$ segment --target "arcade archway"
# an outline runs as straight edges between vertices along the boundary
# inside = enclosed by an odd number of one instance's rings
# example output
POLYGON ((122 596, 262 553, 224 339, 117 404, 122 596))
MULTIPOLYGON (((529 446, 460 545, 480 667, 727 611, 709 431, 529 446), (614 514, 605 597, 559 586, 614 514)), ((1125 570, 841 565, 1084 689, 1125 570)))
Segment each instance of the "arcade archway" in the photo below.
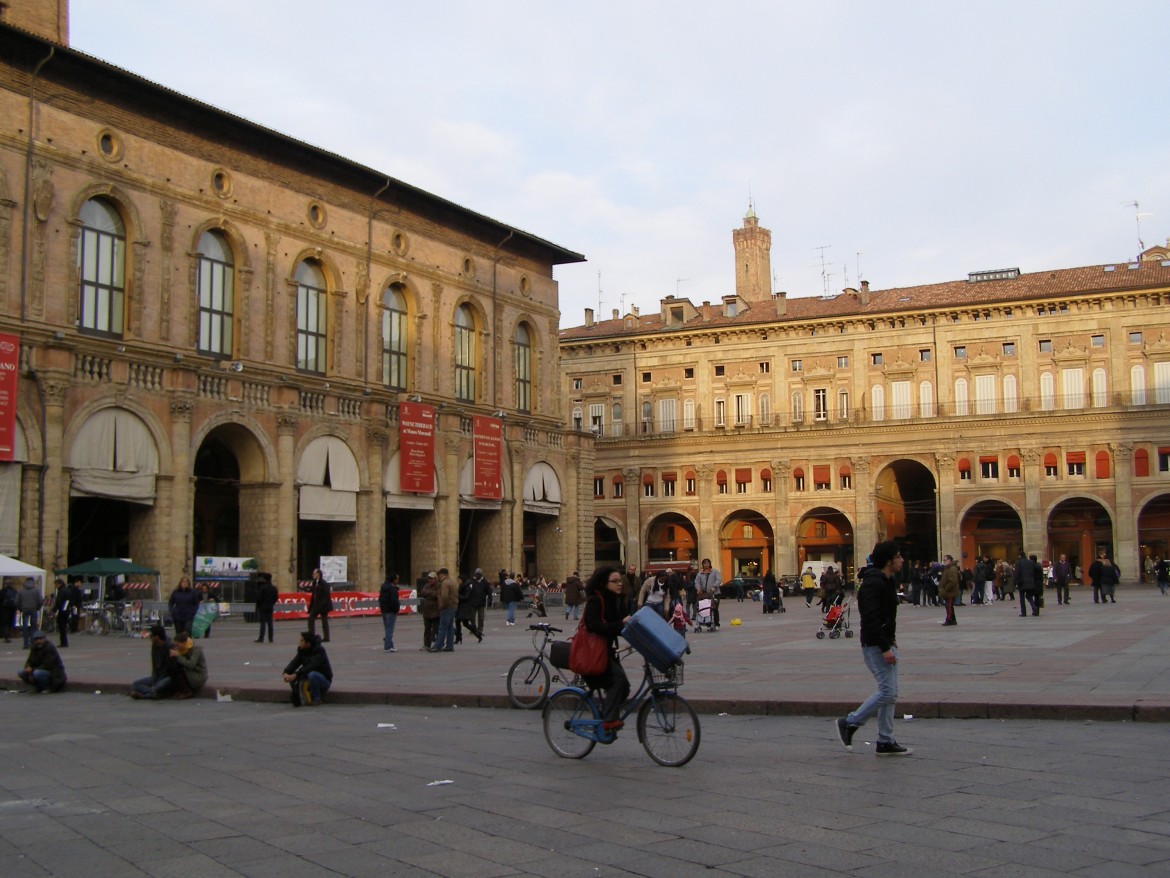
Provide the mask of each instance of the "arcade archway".
POLYGON ((960 538, 962 550, 961 563, 963 567, 974 567, 976 557, 987 555, 994 561, 1001 560, 1014 561, 1023 545, 1023 526, 1018 512, 1007 503, 997 500, 984 500, 975 504, 966 512, 960 524, 960 538))
POLYGON ((737 575, 760 576, 774 568, 774 532, 771 524, 763 514, 751 509, 740 509, 729 514, 719 530, 719 558, 712 557, 715 567, 721 571, 725 580, 737 575))
POLYGON ((698 541, 695 527, 686 517, 677 513, 665 513, 654 518, 648 525, 646 543, 647 550, 646 567, 650 569, 660 569, 667 566, 682 567, 688 566, 693 562, 697 564, 698 541))
MULTIPOLYGON (((1113 523, 1108 510, 1096 500, 1083 497, 1073 497, 1060 502, 1051 511, 1048 522, 1048 541, 1047 558, 1055 558, 1062 554, 1066 555, 1072 568, 1083 581, 1083 572, 1100 551, 1104 551, 1110 558, 1114 558, 1113 533, 1113 523)), ((1028 552, 1033 552, 1033 547, 1025 547, 1028 552)))
POLYGON ((877 475, 874 489, 877 541, 894 540, 899 546, 908 565, 916 561, 929 562, 939 557, 938 530, 937 483, 934 476, 926 466, 914 460, 901 459, 892 462, 877 475))
POLYGON ((1162 494, 1150 499, 1142 508, 1138 516, 1138 530, 1139 552, 1143 581, 1153 582, 1152 570, 1154 561, 1158 559, 1166 559, 1170 550, 1170 494, 1162 494))
POLYGON ((797 524, 796 533, 798 570, 803 570, 811 562, 821 562, 822 566, 831 565, 843 572, 847 581, 852 579, 855 572, 854 537, 852 524, 844 513, 831 507, 817 507, 806 513, 797 524))

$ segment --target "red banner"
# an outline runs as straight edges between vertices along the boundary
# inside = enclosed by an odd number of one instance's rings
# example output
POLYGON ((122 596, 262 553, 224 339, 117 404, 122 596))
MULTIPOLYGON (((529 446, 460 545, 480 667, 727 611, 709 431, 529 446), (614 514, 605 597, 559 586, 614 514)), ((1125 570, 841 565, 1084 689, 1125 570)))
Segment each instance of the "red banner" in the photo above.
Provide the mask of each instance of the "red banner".
POLYGON ((435 493, 434 464, 435 432, 435 408, 421 403, 402 402, 399 407, 399 437, 400 487, 402 491, 427 494, 435 493))
MULTIPOLYGON (((331 595, 334 608, 329 615, 342 617, 380 615, 378 601, 379 593, 345 592, 334 591, 331 595)), ((309 594, 296 592, 280 593, 273 617, 278 620, 307 619, 307 602, 309 594)), ((416 597, 415 590, 407 588, 399 588, 399 596, 402 603, 400 614, 416 613, 416 606, 406 603, 416 597)))
POLYGON ((18 337, 0 333, 0 461, 9 462, 14 461, 16 438, 16 409, 20 343, 18 337))
POLYGON ((476 498, 502 500, 502 445, 503 423, 500 419, 481 416, 474 416, 473 423, 473 496, 476 498))

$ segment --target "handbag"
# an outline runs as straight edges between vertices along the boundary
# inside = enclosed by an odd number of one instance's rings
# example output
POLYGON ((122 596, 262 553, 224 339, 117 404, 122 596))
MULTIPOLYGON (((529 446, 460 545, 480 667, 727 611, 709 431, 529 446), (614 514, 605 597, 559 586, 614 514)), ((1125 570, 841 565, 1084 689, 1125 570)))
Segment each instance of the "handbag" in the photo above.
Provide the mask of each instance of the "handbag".
MULTIPOLYGON (((583 676, 596 676, 604 673, 608 665, 608 645, 605 638, 589 631, 586 627, 584 618, 582 618, 570 643, 569 666, 572 671, 583 676)), ((604 602, 599 598, 602 617, 604 622, 604 602)))

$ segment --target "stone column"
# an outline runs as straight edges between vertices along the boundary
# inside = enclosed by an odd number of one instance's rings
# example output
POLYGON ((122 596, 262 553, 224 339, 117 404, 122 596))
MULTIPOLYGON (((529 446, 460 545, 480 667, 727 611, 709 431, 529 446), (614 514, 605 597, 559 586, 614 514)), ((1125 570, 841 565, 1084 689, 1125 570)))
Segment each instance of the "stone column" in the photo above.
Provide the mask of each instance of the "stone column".
POLYGON ((1044 477, 1041 453, 1034 449, 1021 449, 1022 473, 1025 489, 1025 506, 1022 526, 1023 550, 1029 554, 1034 552, 1038 555, 1047 548, 1047 531, 1041 497, 1041 487, 1044 477))
POLYGON ((42 438, 43 444, 44 485, 41 500, 43 507, 43 527, 40 534, 40 543, 37 547, 37 565, 49 569, 65 566, 67 559, 65 548, 68 544, 68 481, 64 469, 64 410, 65 396, 69 386, 65 380, 45 380, 40 382, 41 404, 44 408, 45 434, 42 438), (52 557, 46 557, 46 547, 52 547, 52 557))
POLYGON ((359 526, 364 532, 360 535, 365 581, 380 586, 386 572, 385 521, 386 510, 383 494, 384 449, 389 435, 386 429, 373 427, 366 430, 366 453, 369 478, 368 490, 359 498, 365 502, 358 516, 359 526))
POLYGON ((858 568, 862 567, 878 540, 878 530, 876 524, 876 506, 871 461, 867 458, 851 459, 851 465, 856 493, 855 553, 858 568))
POLYGON ((295 589, 297 561, 296 528, 298 517, 298 499, 295 482, 296 473, 295 460, 295 442, 298 419, 294 416, 285 414, 277 417, 277 462, 278 470, 273 481, 277 482, 276 545, 271 547, 272 567, 286 570, 289 587, 295 589))
POLYGON ((713 499, 711 489, 711 478, 715 469, 710 465, 703 464, 695 468, 697 482, 698 510, 698 560, 707 557, 711 558, 714 566, 722 571, 722 549, 714 520, 713 499))
POLYGON ((791 473, 789 465, 783 460, 775 459, 770 462, 773 478, 774 504, 773 521, 773 571, 777 577, 796 571, 796 554, 794 534, 791 525, 788 504, 791 473))
POLYGON ((172 465, 173 477, 171 489, 170 521, 167 530, 166 546, 159 563, 164 581, 176 581, 181 574, 191 574, 193 550, 191 537, 193 509, 193 469, 191 461, 191 420, 195 401, 186 394, 170 399, 170 409, 172 424, 172 465), (176 559, 182 559, 182 563, 176 566, 176 559), (165 569, 168 565, 178 569, 165 569))
POLYGON ((940 560, 944 555, 949 554, 962 561, 961 545, 956 521, 955 500, 955 476, 956 458, 953 453, 945 452, 935 454, 937 488, 935 495, 936 510, 935 511, 937 533, 936 558, 940 560))
POLYGON ((622 471, 624 483, 624 498, 626 506, 627 539, 626 548, 626 565, 635 564, 640 572, 647 561, 642 543, 642 524, 640 510, 641 484, 641 470, 636 468, 627 468, 622 471))
POLYGON ((1137 521, 1139 511, 1133 507, 1133 442, 1116 442, 1109 445, 1114 461, 1115 506, 1114 513, 1114 559, 1127 579, 1138 581, 1141 575, 1140 538, 1137 521))

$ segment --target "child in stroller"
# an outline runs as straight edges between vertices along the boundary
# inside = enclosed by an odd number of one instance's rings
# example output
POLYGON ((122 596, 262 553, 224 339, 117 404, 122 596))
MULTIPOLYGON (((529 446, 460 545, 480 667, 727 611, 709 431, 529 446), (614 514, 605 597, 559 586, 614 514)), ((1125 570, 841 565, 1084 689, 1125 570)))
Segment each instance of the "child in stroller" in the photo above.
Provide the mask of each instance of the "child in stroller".
POLYGON ((851 595, 842 603, 834 603, 828 610, 822 620, 822 627, 816 633, 817 639, 824 639, 827 631, 829 639, 838 639, 844 631, 845 638, 852 638, 854 633, 850 626, 850 619, 851 595))
POLYGON ((697 603, 696 614, 693 621, 695 634, 705 629, 710 632, 715 630, 715 626, 713 618, 713 604, 711 599, 707 597, 705 592, 702 592, 697 603))

